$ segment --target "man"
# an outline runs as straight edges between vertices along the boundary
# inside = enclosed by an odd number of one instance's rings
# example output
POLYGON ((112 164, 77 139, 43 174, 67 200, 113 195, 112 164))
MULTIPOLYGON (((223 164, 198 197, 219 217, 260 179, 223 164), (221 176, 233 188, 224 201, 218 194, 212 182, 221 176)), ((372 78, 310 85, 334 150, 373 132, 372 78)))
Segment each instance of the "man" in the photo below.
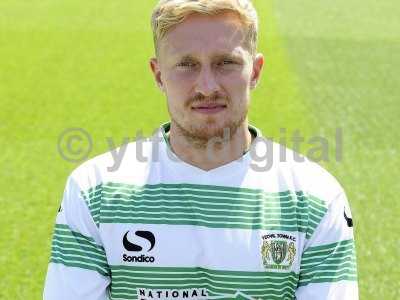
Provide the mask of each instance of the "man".
MULTIPOLYGON (((316 164, 308 161, 296 162, 291 151, 286 150, 286 162, 269 154, 271 166, 268 170, 257 169, 254 157, 268 142, 257 128, 249 124, 247 118, 251 89, 257 87, 264 61, 263 56, 256 53, 257 35, 257 15, 250 1, 226 0, 163 0, 155 8, 152 19, 156 56, 149 62, 156 82, 166 96, 171 120, 163 125, 149 140, 129 144, 119 169, 111 172, 106 169, 114 164, 110 151, 80 165, 68 178, 61 207, 57 217, 44 293, 44 300, 170 299, 357 299, 358 295, 354 244, 351 216, 344 191, 334 178, 316 164)), ((280 153, 279 145, 273 144, 272 154, 280 153)))

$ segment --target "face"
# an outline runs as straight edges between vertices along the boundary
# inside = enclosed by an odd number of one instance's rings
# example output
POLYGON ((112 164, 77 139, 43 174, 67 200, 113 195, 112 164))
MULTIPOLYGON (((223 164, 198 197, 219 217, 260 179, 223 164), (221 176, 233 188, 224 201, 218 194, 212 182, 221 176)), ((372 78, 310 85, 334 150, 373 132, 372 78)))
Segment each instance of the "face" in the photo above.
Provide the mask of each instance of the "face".
POLYGON ((215 16, 192 15, 168 32, 164 38, 159 42, 159 52, 158 59, 153 58, 150 63, 159 87, 167 96, 169 113, 171 118, 171 126, 185 136, 199 140, 207 140, 215 136, 223 136, 224 128, 228 128, 231 136, 247 121, 247 116, 250 90, 256 86, 263 63, 263 58, 260 53, 254 60, 246 46, 244 31, 240 19, 232 13, 228 13, 215 16))

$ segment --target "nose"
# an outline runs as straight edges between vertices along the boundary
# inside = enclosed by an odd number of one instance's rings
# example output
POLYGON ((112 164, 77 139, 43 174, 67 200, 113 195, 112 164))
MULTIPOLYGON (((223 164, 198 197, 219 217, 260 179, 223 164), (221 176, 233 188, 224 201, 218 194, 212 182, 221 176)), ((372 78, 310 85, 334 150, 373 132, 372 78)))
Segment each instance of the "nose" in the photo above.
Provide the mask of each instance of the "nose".
POLYGON ((206 97, 210 96, 216 92, 219 91, 219 85, 215 76, 211 68, 207 67, 204 67, 199 74, 196 84, 195 91, 196 93, 200 93, 204 95, 206 97))

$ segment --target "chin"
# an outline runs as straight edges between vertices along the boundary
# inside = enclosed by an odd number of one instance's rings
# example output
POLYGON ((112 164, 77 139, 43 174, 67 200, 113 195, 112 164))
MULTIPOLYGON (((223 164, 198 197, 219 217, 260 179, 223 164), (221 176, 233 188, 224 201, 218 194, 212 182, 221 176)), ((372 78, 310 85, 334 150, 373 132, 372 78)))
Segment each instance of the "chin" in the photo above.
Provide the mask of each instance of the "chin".
POLYGON ((214 123, 206 123, 203 125, 193 125, 193 124, 188 127, 187 127, 190 134, 193 138, 196 138, 202 140, 208 140, 213 138, 216 137, 224 138, 226 136, 231 137, 236 131, 237 127, 235 123, 227 123, 221 124, 213 122, 214 123))
POLYGON ((235 134, 237 130, 243 123, 245 121, 246 115, 243 115, 234 119, 229 118, 227 119, 222 116, 208 116, 205 118, 199 118, 190 115, 180 120, 172 116, 172 122, 175 123, 178 129, 182 135, 194 140, 203 141, 207 141, 212 138, 217 137, 224 138, 224 128, 229 129, 225 135, 229 134, 229 139, 235 134))

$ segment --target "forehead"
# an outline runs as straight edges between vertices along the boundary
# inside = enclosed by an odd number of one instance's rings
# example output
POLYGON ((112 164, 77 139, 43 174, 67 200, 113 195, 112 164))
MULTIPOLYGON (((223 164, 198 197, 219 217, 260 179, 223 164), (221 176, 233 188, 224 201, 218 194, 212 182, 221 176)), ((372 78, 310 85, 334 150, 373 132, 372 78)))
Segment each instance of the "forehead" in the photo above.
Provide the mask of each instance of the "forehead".
POLYGON ((160 52, 169 57, 177 57, 189 54, 195 55, 208 54, 213 54, 234 53, 240 55, 244 50, 245 36, 244 27, 239 17, 233 13, 225 13, 214 16, 203 15, 195 14, 190 16, 183 22, 179 24, 169 31, 166 35, 160 42, 160 52))

